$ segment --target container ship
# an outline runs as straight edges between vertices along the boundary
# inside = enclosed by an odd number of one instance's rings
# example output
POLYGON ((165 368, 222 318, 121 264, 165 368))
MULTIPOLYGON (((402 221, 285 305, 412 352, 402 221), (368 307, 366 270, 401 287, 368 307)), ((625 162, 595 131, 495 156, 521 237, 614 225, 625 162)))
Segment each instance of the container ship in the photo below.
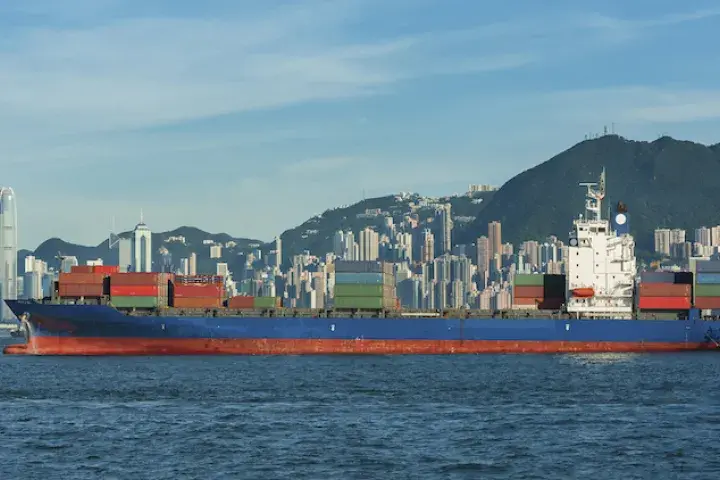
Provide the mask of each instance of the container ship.
POLYGON ((697 351, 720 348, 720 324, 710 314, 720 307, 720 261, 696 261, 688 272, 642 272, 638 282, 634 238, 630 235, 627 208, 619 202, 610 219, 601 218, 602 202, 605 196, 605 171, 598 182, 580 184, 586 187, 585 213, 572 222, 565 275, 515 274, 513 284, 513 307, 505 311, 456 310, 420 311, 400 308, 396 298, 393 263, 335 261, 334 303, 331 309, 292 309, 280 307, 280 298, 235 296, 226 299, 222 276, 182 276, 163 273, 119 272, 118 266, 80 266, 60 275, 52 296, 41 301, 6 301, 21 322, 25 342, 5 347, 4 354, 55 355, 180 355, 421 354, 628 352, 697 351))

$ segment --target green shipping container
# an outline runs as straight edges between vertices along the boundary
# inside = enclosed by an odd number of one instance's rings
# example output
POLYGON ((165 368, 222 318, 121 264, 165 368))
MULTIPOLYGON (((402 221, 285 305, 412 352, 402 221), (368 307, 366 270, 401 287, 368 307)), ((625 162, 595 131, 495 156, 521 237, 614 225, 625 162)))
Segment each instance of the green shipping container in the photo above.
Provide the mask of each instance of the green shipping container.
POLYGON ((514 278, 514 285, 519 286, 544 286, 544 275, 540 274, 516 274, 514 278))
POLYGON ((391 308, 395 306, 395 298, 371 297, 339 297, 335 296, 334 303, 335 308, 348 309, 374 309, 391 308))
POLYGON ((273 308, 277 307, 278 302, 277 301, 277 297, 254 297, 253 304, 254 308, 273 308))
POLYGON ((167 298, 163 304, 160 297, 154 296, 113 296, 110 301, 113 306, 120 308, 154 308, 168 304, 167 303, 167 298))
POLYGON ((394 297, 394 287, 390 286, 390 287, 381 285, 363 284, 336 284, 334 288, 334 295, 342 297, 379 297, 383 296, 388 297, 394 297))
POLYGON ((720 297, 720 285, 712 284, 695 284, 694 289, 696 297, 720 297))

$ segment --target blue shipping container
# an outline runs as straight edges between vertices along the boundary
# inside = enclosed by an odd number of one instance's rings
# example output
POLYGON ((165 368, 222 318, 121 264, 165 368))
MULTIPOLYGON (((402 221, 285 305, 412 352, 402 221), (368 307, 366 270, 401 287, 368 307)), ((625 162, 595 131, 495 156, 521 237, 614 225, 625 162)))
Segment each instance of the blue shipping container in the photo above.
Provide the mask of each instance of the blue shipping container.
POLYGON ((710 273, 720 273, 720 261, 716 260, 700 260, 696 262, 696 272, 701 273, 699 272, 710 273))
POLYGON ((720 284, 720 273, 697 273, 696 276, 696 284, 720 284))
POLYGON ((641 273, 641 283, 675 283, 675 272, 646 271, 641 273))
POLYGON ((385 283, 386 284, 393 284, 392 279, 393 277, 389 275, 380 273, 335 273, 335 284, 373 284, 377 285, 385 283))

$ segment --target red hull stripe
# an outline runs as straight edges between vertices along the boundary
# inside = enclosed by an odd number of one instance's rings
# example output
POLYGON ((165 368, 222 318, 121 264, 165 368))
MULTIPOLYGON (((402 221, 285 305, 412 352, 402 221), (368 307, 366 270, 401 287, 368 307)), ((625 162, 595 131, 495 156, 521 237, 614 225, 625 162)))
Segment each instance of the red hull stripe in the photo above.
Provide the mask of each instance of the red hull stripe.
POLYGON ((705 343, 590 342, 536 341, 459 341, 407 340, 347 340, 325 339, 173 339, 127 338, 45 337, 33 337, 28 344, 6 346, 4 354, 53 355, 272 355, 361 354, 383 355, 406 354, 469 354, 492 353, 590 353, 613 352, 663 352, 711 349, 715 347, 705 343))

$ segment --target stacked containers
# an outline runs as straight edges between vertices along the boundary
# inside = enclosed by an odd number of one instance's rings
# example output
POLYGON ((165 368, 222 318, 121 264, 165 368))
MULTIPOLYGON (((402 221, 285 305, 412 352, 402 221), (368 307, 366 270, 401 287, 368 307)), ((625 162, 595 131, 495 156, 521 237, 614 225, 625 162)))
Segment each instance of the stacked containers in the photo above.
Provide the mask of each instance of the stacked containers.
POLYGON ((694 306, 699 309, 720 309, 720 261, 716 260, 698 260, 695 264, 694 301, 694 306))
POLYGON ((393 274, 393 264, 388 262, 374 261, 337 261, 335 268, 334 307, 340 309, 372 309, 395 308, 397 304, 397 298, 395 290, 395 282, 393 274))
POLYGON ((228 299, 227 303, 227 307, 231 309, 254 309, 254 297, 250 296, 240 296, 235 296, 228 299))
POLYGON ((277 308, 281 306, 281 298, 277 297, 264 297, 261 296, 257 297, 253 297, 253 308, 258 309, 264 309, 277 308))
POLYGON ((153 272, 130 272, 126 273, 118 273, 110 275, 110 301, 113 306, 121 308, 153 308, 164 307, 168 305, 168 286, 169 282, 172 278, 172 274, 153 272))
POLYGON ((106 279, 107 275, 103 273, 84 272, 80 268, 81 272, 76 270, 69 273, 59 273, 58 294, 60 298, 100 298, 108 292, 106 279))
POLYGON ((560 309, 565 302, 566 280, 565 275, 543 274, 516 274, 514 278, 513 291, 513 308, 520 309, 531 309, 554 310, 560 309))
POLYGON ((218 308, 222 307, 225 296, 224 278, 221 276, 177 276, 172 286, 171 305, 176 308, 218 308))
POLYGON ((642 272, 640 284, 638 286, 638 309, 645 311, 672 311, 687 310, 691 308, 692 300, 692 274, 689 272, 642 272))

